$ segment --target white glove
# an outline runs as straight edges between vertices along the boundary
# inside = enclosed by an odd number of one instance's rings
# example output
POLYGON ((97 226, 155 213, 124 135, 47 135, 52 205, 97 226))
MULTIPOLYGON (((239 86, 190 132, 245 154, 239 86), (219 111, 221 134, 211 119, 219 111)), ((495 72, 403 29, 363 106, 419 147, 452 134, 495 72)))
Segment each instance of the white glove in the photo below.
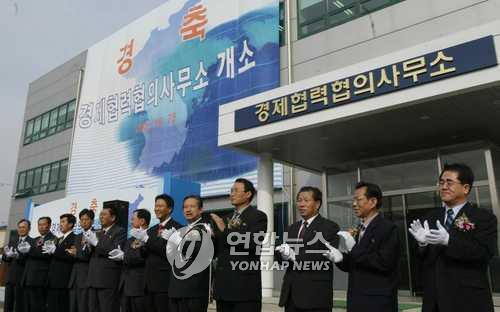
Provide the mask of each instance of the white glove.
POLYGON ((15 253, 13 247, 5 246, 4 249, 4 253, 7 258, 13 258, 15 257, 15 253))
POLYGON ((339 248, 337 249, 343 253, 349 253, 352 249, 356 243, 355 240, 349 232, 345 231, 340 231, 336 234, 340 237, 339 244, 339 248))
POLYGON ((31 248, 31 246, 27 241, 20 243, 17 248, 20 253, 25 254, 29 252, 31 248))
POLYGON ((296 259, 296 255, 294 249, 293 249, 287 244, 285 243, 281 245, 277 247, 276 246, 276 251, 280 252, 281 255, 284 260, 290 260, 295 261, 296 259))
POLYGON ((330 250, 327 252, 323 253, 323 256, 327 257, 329 260, 335 263, 341 262, 343 260, 343 256, 341 252, 337 249, 332 246, 328 243, 325 244, 325 246, 330 250))
POLYGON ((118 244, 118 248, 116 249, 114 249, 107 254, 109 254, 108 258, 115 261, 122 261, 124 258, 124 252, 122 251, 120 246, 118 244))
POLYGON ((42 247, 42 253, 46 254, 50 254, 50 255, 54 254, 56 249, 56 245, 54 244, 44 244, 42 247))
POLYGON ((175 228, 171 228, 169 229, 165 229, 161 231, 160 235, 163 239, 168 241, 171 235, 175 232, 176 232, 176 230, 175 228))
POLYGON ((439 220, 437 220, 436 225, 438 229, 437 230, 431 229, 429 234, 426 235, 426 240, 429 244, 438 245, 442 245, 447 246, 449 241, 449 234, 446 229, 442 226, 439 220))
POLYGON ((144 243, 145 243, 148 241, 149 237, 146 229, 140 229, 134 228, 130 230, 130 235, 136 239, 144 243))
POLYGON ((426 239, 427 235, 430 234, 429 226, 427 220, 425 221, 423 227, 419 219, 413 221, 410 225, 409 231, 418 243, 420 246, 424 246, 428 244, 427 240, 426 239))
POLYGON ((166 252, 167 256, 173 252, 178 246, 181 243, 182 239, 182 238, 179 231, 172 229, 174 230, 169 236, 168 241, 166 247, 166 252))
POLYGON ((98 243, 98 239, 96 233, 91 230, 87 230, 89 231, 84 232, 84 236, 86 241, 91 245, 95 247, 98 243))

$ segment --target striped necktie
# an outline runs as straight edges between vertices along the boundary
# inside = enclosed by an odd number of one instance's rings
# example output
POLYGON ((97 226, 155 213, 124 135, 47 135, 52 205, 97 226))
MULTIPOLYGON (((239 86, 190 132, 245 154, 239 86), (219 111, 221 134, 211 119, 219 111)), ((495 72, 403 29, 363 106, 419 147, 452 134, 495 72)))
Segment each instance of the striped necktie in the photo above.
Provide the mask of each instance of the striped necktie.
POLYGON ((447 231, 449 231, 450 230, 453 223, 454 217, 454 213, 453 209, 448 208, 446 212, 446 218, 445 225, 444 225, 447 231))

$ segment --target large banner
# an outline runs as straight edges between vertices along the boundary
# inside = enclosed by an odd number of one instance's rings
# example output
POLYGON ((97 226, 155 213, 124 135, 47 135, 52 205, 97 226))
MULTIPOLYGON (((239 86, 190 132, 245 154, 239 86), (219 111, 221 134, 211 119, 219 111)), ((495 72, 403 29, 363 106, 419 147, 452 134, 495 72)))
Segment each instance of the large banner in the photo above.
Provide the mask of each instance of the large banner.
POLYGON ((139 187, 156 187, 161 184, 166 173, 180 179, 201 183, 203 196, 229 192, 227 182, 240 175, 255 176, 256 158, 217 147, 218 123, 218 107, 223 104, 279 86, 279 0, 171 0, 89 49, 77 114, 67 190, 68 194, 86 193, 99 190, 139 187))
MULTIPOLYGON (((129 220, 134 210, 139 209, 146 209, 150 211, 152 219, 151 227, 159 222, 154 213, 154 199, 157 194, 161 193, 160 189, 153 188, 149 189, 135 188, 132 189, 114 190, 89 193, 84 193, 67 197, 38 206, 31 205, 27 218, 31 221, 32 225, 30 236, 35 237, 40 236, 37 227, 37 222, 40 217, 49 216, 52 220, 52 225, 51 230, 57 237, 62 235, 59 228, 60 215, 69 213, 74 215, 79 220, 78 215, 80 211, 86 208, 95 211, 94 229, 101 229, 99 217, 104 201, 120 200, 129 202, 129 220)), ((81 230, 79 223, 75 226, 75 232, 80 234, 81 230)))

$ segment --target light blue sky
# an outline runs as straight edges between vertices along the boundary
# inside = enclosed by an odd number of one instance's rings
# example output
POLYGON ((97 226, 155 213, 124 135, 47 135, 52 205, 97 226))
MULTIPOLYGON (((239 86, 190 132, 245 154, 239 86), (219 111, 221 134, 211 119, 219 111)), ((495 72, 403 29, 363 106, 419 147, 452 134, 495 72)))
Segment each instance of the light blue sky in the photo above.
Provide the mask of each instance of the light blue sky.
POLYGON ((0 164, 0 224, 7 221, 17 158, 28 85, 32 81, 73 57, 132 21, 168 0, 18 0, 0 0, 0 103, 1 107, 0 120, 0 144, 2 153, 0 164))

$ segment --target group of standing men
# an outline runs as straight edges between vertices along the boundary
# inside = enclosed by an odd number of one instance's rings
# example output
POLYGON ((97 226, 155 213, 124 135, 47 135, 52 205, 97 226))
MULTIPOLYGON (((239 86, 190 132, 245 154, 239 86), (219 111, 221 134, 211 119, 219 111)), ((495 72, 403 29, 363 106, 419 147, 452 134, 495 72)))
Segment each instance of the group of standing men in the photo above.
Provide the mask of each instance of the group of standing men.
MULTIPOLYGON (((236 179, 229 194, 234 211, 227 220, 213 214, 202 217, 203 201, 199 196, 186 196, 182 209, 188 225, 184 228, 170 216, 175 205, 170 195, 162 194, 155 198, 155 213, 160 223, 149 228, 151 217, 147 210, 141 209, 134 211, 129 239, 125 230, 116 224, 117 215, 113 208, 104 208, 99 216, 102 229, 96 232, 92 229, 94 213, 86 208, 78 215, 83 232, 77 235, 72 233, 77 219, 71 214, 62 215, 59 222, 63 237, 57 238, 50 232, 50 217, 38 219, 39 238, 29 238, 30 221, 22 220, 18 223, 19 236, 5 248, 3 260, 10 262, 5 304, 5 312, 60 311, 148 311, 198 312, 207 311, 212 274, 215 280, 214 294, 218 312, 257 312, 262 310, 262 293, 260 253, 268 221, 266 215, 250 204, 256 192, 252 183, 244 179, 236 179), (186 277, 179 276, 169 261, 169 255, 176 249, 187 260, 201 248, 199 237, 208 232, 215 247, 216 266, 213 272, 210 265, 199 272, 186 277), (243 235, 251 235, 249 240, 240 239, 243 235)), ((288 312, 312 312, 331 311, 333 307, 333 265, 348 273, 347 312, 377 311, 398 312, 398 288, 401 244, 397 226, 380 212, 382 204, 382 191, 376 184, 361 182, 356 185, 352 207, 361 222, 356 229, 341 231, 336 223, 321 216, 322 194, 318 188, 307 186, 300 189, 297 195, 297 209, 301 219, 288 227, 281 245, 276 248, 275 259, 286 266, 279 303, 288 312)), ((421 221, 416 219, 407 226, 415 241, 421 261, 424 293, 422 312, 493 311, 492 298, 487 276, 488 262, 497 252, 497 219, 491 212, 473 206, 468 200, 474 181, 472 170, 464 164, 446 165, 440 175, 438 185, 442 206, 435 209, 421 221)))

